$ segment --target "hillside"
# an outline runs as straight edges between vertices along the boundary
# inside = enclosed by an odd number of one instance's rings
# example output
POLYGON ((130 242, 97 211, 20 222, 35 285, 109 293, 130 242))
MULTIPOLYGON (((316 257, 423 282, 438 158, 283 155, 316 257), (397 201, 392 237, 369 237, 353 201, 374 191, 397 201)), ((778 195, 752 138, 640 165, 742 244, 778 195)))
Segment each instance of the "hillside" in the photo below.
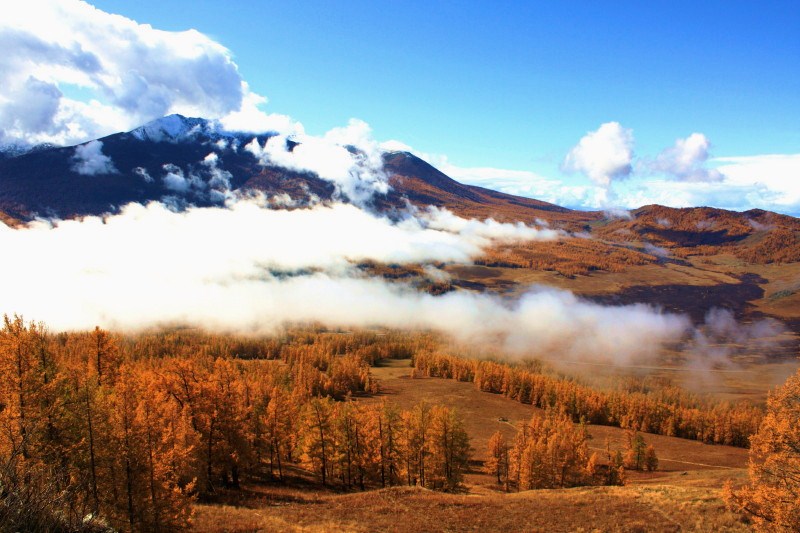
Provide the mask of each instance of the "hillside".
MULTIPOLYGON (((261 191, 269 196, 285 195, 300 203, 315 197, 323 201, 332 200, 335 190, 333 184, 310 173, 262 162, 244 146, 256 139, 261 145, 274 134, 257 135, 240 133, 220 132, 208 121, 172 115, 127 132, 101 138, 102 152, 113 164, 113 169, 103 169, 91 174, 83 174, 76 169, 76 147, 45 147, 0 159, 0 210, 9 216, 25 220, 37 215, 68 217, 109 213, 129 202, 145 202, 176 197, 196 205, 213 205, 221 203, 210 192, 215 169, 228 173, 230 191, 261 191), (193 182, 185 189, 174 188, 162 177, 175 171, 193 182), (210 152, 216 154, 217 159, 213 166, 203 162, 210 152)), ((537 218, 559 222, 577 223, 598 220, 598 214, 574 211, 536 200, 511 196, 486 189, 460 184, 417 157, 407 152, 387 152, 383 157, 391 189, 386 195, 375 195, 375 207, 382 212, 403 209, 407 199, 419 206, 446 207, 463 216, 532 222, 537 218)), ((287 140, 287 148, 291 151, 297 144, 287 140)))
MULTIPOLYGON (((14 390, 0 416, 9 430, 1 442, 6 448, 28 435, 23 453, 12 449, 8 468, 0 469, 0 479, 11 495, 0 500, 0 524, 10 530, 102 530, 105 524, 120 530, 254 531, 275 528, 301 531, 480 530, 536 529, 558 531, 589 527, 612 531, 734 530, 743 526, 721 503, 720 488, 726 480, 743 481, 748 452, 742 447, 764 413, 746 401, 730 403, 715 395, 700 395, 675 387, 669 379, 638 380, 639 370, 620 366, 613 377, 570 378, 548 364, 512 359, 505 363, 463 357, 464 347, 431 332, 375 329, 347 331, 305 326, 266 337, 219 335, 185 328, 123 336, 100 330, 51 334, 45 325, 13 319, 3 325, 0 360, 5 366, 17 361, 22 371, 0 373, 1 390, 14 390), (507 495, 483 469, 489 455, 487 436, 498 429, 514 440, 507 495), (635 437, 653 447, 659 458, 655 469, 625 462, 624 481, 606 476, 635 437), (558 435, 578 435, 577 447, 563 446, 544 452, 524 441, 555 416, 562 419, 558 435), (576 459, 557 468, 548 461, 572 456, 576 459), (37 520, 41 527, 19 527, 37 520)), ((769 373, 755 386, 761 394, 771 385, 769 373)), ((683 369, 664 360, 665 368, 683 369)), ((769 366, 752 362, 747 369, 769 366)))

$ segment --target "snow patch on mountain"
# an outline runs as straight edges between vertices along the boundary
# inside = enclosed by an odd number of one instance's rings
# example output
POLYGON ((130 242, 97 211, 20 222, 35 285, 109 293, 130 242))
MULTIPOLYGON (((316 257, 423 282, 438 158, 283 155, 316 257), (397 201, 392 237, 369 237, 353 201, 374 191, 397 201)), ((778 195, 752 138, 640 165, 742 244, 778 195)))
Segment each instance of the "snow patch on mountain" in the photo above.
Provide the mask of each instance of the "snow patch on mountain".
POLYGON ((130 134, 136 138, 143 141, 162 142, 175 142, 189 138, 201 133, 218 133, 218 128, 216 124, 210 121, 200 118, 188 118, 178 114, 173 114, 152 121, 131 131, 130 134))

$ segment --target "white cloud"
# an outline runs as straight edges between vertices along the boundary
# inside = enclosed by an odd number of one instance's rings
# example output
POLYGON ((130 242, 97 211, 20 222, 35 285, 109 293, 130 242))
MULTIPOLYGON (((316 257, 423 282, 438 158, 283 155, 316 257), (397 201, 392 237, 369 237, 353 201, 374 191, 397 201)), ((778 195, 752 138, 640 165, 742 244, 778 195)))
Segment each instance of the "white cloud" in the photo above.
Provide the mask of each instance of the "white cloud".
POLYGON ((182 169, 172 164, 167 164, 163 167, 166 173, 162 178, 165 187, 170 190, 181 193, 186 193, 191 189, 191 184, 189 180, 187 180, 182 169))
POLYGON ((87 175, 114 174, 118 172, 110 157, 102 153, 103 142, 95 140, 82 145, 75 146, 72 168, 78 174, 87 175))
POLYGON ((247 83, 243 81, 243 96, 241 108, 221 117, 220 122, 224 129, 231 131, 257 133, 274 132, 289 135, 303 135, 305 132, 302 124, 283 114, 267 113, 261 110, 259 107, 267 103, 267 98, 250 91, 247 83))
MULTIPOLYGON (((346 204, 288 211, 264 209, 257 201, 239 201, 226 208, 190 208, 178 214, 160 204, 128 205, 119 215, 51 223, 39 221, 18 230, 0 226, 0 247, 16 260, 8 264, 0 283, 0 312, 24 314, 25 318, 43 320, 56 330, 102 326, 129 330, 178 323, 225 331, 270 332, 284 323, 313 321, 335 326, 382 326, 402 328, 432 328, 469 340, 504 343, 508 349, 535 354, 559 353, 565 357, 590 356, 620 360, 646 357, 657 352, 660 342, 679 339, 688 327, 684 318, 662 314, 646 306, 608 308, 584 302, 563 291, 534 289, 515 303, 488 295, 458 291, 437 297, 415 291, 411 286, 362 277, 352 265, 369 259, 394 263, 467 262, 494 238, 540 238, 549 234, 518 226, 461 220, 440 210, 395 223, 346 204)), ((426 275, 448 279, 429 267, 426 275)))
POLYGON ((285 117, 264 114, 259 108, 266 99, 251 92, 241 77, 228 49, 195 30, 177 32, 161 31, 121 16, 106 13, 84 2, 72 0, 31 0, 6 7, 0 20, 0 46, 8 52, 0 56, 0 125, 0 142, 70 144, 132 128, 150 120, 172 113, 210 118, 224 118, 226 127, 295 130, 302 128, 285 117), (73 87, 92 94, 92 98, 72 98, 67 95, 73 87))
POLYGON ((59 109, 59 102, 62 96, 61 91, 54 85, 40 80, 30 76, 22 82, 7 87, 0 104, 0 124, 4 124, 0 132, 0 142, 7 142, 16 141, 27 132, 33 135, 47 135, 55 131, 54 122, 59 109))
POLYGON ((708 164, 715 165, 715 170, 725 177, 719 181, 681 181, 652 178, 631 180, 619 185, 616 190, 617 199, 620 204, 629 208, 655 203, 672 207, 686 207, 709 206, 739 211, 743 211, 756 208, 770 210, 795 216, 800 215, 800 154, 776 154, 744 157, 725 157, 710 159, 708 164))
POLYGON ((232 174, 228 171, 220 167, 220 161, 219 156, 214 152, 210 152, 203 160, 201 164, 205 169, 208 174, 208 185, 211 190, 212 198, 217 201, 223 201, 227 198, 231 197, 231 182, 232 174))
POLYGON ((764 198, 768 203, 757 203, 751 202, 752 206, 766 209, 775 208, 791 214, 800 215, 800 153, 796 154, 777 154, 740 157, 724 157, 716 158, 712 161, 717 164, 717 170, 726 176, 726 181, 735 186, 756 192, 754 199, 764 198))
POLYGON ((663 172, 681 181, 700 182, 719 182, 725 178, 719 170, 704 168, 709 156, 710 141, 701 133, 694 133, 683 139, 677 139, 673 146, 662 151, 653 162, 644 164, 643 172, 663 172))
POLYGON ((417 219, 422 220, 426 228, 454 233, 471 240, 484 239, 488 242, 493 240, 502 241, 553 240, 564 234, 560 231, 543 228, 534 228, 526 225, 521 222, 511 223, 501 223, 489 218, 485 220, 467 219, 457 216, 447 209, 441 209, 430 205, 426 210, 421 212, 417 219))
POLYGON ((141 167, 137 167, 132 170, 136 175, 140 177, 147 183, 153 183, 154 179, 148 172, 145 168, 141 167))
POLYGON ((533 198, 562 206, 573 207, 589 207, 598 208, 603 207, 606 196, 603 189, 588 185, 573 185, 554 179, 547 178, 530 171, 503 169, 484 167, 461 167, 448 163, 442 166, 438 166, 444 173, 460 182, 483 187, 514 195, 533 198))
POLYGON ((673 207, 689 207, 708 206, 740 211, 760 207, 767 209, 771 208, 776 193, 760 186, 745 186, 722 182, 681 182, 653 178, 626 184, 617 188, 617 199, 620 205, 630 208, 634 208, 650 204, 657 204, 673 207))
POLYGON ((625 178, 631 173, 632 167, 634 141, 632 131, 623 127, 617 122, 608 122, 603 124, 595 131, 587 133, 567 155, 563 163, 563 169, 568 172, 580 172, 587 176, 596 184, 601 187, 608 188, 614 180, 625 178))
POLYGON ((387 141, 381 142, 379 146, 383 150, 387 152, 405 152, 416 153, 412 147, 405 143, 401 141, 395 139, 387 141))
POLYGON ((576 209, 609 210, 609 197, 618 208, 632 209, 653 203, 674 207, 709 206, 741 211, 757 208, 772 210, 796 216, 800 215, 800 154, 781 154, 740 157, 724 157, 710 158, 708 151, 710 143, 703 134, 695 133, 684 139, 678 139, 673 147, 666 149, 655 159, 631 162, 635 169, 630 179, 613 182, 613 194, 603 187, 570 183, 540 175, 531 171, 484 167, 461 167, 452 163, 446 156, 427 154, 397 141, 390 141, 381 145, 385 149, 408 151, 430 162, 449 176, 463 183, 485 187, 510 194, 533 198, 576 209), (676 179, 667 179, 659 175, 665 173, 676 179))
MULTIPOLYGON (((348 204, 318 205, 312 208, 289 210, 264 208, 262 199, 230 201, 227 208, 188 208, 182 212, 174 212, 158 202, 146 205, 130 204, 120 214, 103 218, 89 217, 81 221, 60 221, 54 227, 48 222, 33 222, 28 229, 6 234, 10 246, 26 244, 24 239, 43 239, 54 254, 69 251, 68 241, 75 239, 74 246, 81 247, 80 237, 91 238, 103 251, 100 257, 93 258, 97 271, 116 271, 123 264, 130 264, 129 272, 136 271, 147 277, 155 276, 169 262, 188 270, 196 269, 210 280, 231 272, 244 277, 257 276, 265 269, 288 271, 307 269, 342 270, 352 264, 370 260, 390 263, 451 262, 468 263, 495 239, 524 241, 553 239, 559 235, 555 231, 527 227, 523 225, 461 219, 444 210, 435 210, 394 222, 348 204), (153 255, 161 258, 151 263, 136 257, 143 247, 154 249, 153 255), (221 239, 213 240, 212 235, 223 235, 221 239)), ((186 182, 187 178, 178 167, 170 166, 165 170, 186 182)), ((82 259, 74 259, 82 265, 82 259)))
POLYGON ((217 159, 207 157, 201 163, 203 170, 199 172, 191 166, 187 171, 171 163, 164 164, 162 167, 165 172, 162 178, 165 188, 180 194, 180 196, 173 196, 164 200, 176 207, 182 207, 186 205, 187 198, 190 194, 197 198, 205 199, 209 198, 221 202, 227 198, 229 192, 227 188, 230 175, 227 171, 217 168, 217 159))
POLYGON ((382 153, 378 143, 372 139, 369 126, 363 121, 352 119, 347 127, 333 129, 321 137, 302 135, 290 137, 279 135, 268 138, 262 146, 255 138, 244 147, 265 165, 275 165, 294 170, 315 173, 321 178, 331 182, 336 186, 337 192, 358 205, 364 205, 376 194, 384 194, 389 191, 388 178, 383 169, 382 153), (290 143, 299 143, 290 148, 290 143))

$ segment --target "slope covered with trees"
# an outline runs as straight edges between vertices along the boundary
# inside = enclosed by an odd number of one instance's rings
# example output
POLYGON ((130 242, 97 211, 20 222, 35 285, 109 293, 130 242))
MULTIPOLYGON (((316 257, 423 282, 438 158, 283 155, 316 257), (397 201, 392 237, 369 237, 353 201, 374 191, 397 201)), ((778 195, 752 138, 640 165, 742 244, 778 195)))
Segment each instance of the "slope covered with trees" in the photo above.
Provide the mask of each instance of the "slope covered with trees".
POLYGON ((458 414, 445 407, 423 404, 405 412, 387 404, 352 403, 351 395, 377 391, 377 385, 369 379, 369 364, 382 357, 405 354, 414 345, 374 336, 318 336, 308 331, 280 339, 248 340, 197 334, 153 334, 124 339, 99 329, 85 333, 50 334, 44 325, 7 317, 0 332, 0 530, 88 530, 109 527, 126 530, 171 531, 188 526, 193 499, 211 497, 221 488, 237 488, 245 480, 285 480, 288 466, 302 466, 323 485, 346 489, 407 484, 452 491, 461 483, 471 449, 458 414))

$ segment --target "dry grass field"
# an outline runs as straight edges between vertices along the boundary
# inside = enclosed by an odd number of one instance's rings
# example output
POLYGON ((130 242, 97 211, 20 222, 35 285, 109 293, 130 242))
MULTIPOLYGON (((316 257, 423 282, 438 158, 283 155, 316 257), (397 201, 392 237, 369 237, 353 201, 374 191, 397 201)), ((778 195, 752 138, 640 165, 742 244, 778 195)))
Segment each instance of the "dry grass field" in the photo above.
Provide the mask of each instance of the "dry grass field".
POLYGON ((306 500, 284 503, 243 506, 205 505, 197 506, 195 531, 204 532, 338 532, 595 532, 747 531, 749 527, 725 509, 717 491, 699 487, 661 485, 621 486, 532 491, 510 494, 489 493, 445 494, 412 487, 394 488, 362 493, 342 494, 305 494, 306 500))

